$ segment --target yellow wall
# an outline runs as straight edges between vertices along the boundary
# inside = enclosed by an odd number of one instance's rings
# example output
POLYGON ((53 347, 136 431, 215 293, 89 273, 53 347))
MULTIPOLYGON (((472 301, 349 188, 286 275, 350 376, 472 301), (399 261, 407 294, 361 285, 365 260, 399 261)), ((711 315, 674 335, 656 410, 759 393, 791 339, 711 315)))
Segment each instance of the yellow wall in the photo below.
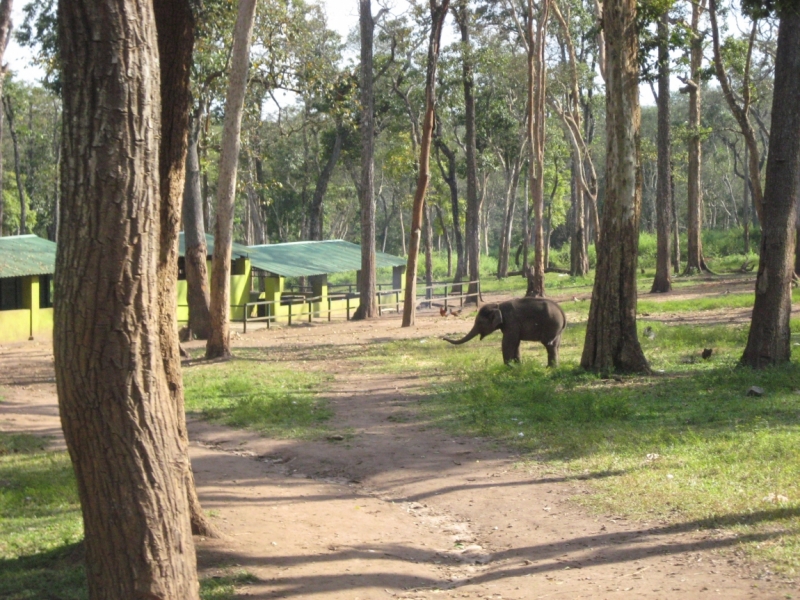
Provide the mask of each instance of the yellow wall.
POLYGON ((13 342, 26 341, 30 339, 43 336, 47 337, 52 335, 53 321, 53 308, 39 308, 39 291, 40 281, 39 276, 22 277, 22 298, 23 308, 15 310, 6 310, 0 311, 0 342, 13 342))
POLYGON ((4 310, 0 311, 0 342, 15 342, 28 340, 30 336, 30 309, 19 309, 17 310, 4 310))
MULTIPOLYGON (((230 317, 232 321, 242 321, 244 312, 244 306, 250 299, 251 275, 250 260, 246 258, 239 258, 234 261, 232 273, 239 273, 230 276, 230 302, 231 306, 230 317)), ((186 280, 178 280, 177 285, 177 299, 178 307, 177 318, 179 323, 187 323, 189 318, 188 299, 188 289, 186 280)), ((210 286, 212 268, 211 261, 207 261, 207 267, 210 286)))

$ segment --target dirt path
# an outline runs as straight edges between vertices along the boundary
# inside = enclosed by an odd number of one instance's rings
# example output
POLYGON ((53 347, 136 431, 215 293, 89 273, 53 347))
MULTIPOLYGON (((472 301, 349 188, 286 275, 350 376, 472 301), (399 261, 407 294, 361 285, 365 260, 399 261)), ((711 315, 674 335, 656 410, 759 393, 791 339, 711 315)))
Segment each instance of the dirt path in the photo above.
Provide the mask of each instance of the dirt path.
MULTIPOLYGON (((256 332, 236 339, 238 347, 272 347, 274 359, 310 369, 324 369, 335 376, 329 396, 335 415, 332 426, 353 431, 345 440, 316 442, 264 439, 253 433, 190 420, 191 456, 203 505, 229 537, 223 540, 198 540, 198 556, 202 572, 213 575, 222 567, 241 566, 259 579, 241 590, 247 597, 329 599, 421 598, 522 599, 545 598, 787 598, 797 594, 797 587, 763 577, 735 555, 735 538, 722 531, 700 530, 692 523, 669 527, 661 523, 630 523, 613 515, 593 516, 578 507, 573 498, 586 492, 586 481, 554 477, 541 468, 522 469, 515 455, 474 438, 455 438, 414 419, 420 379, 363 373, 351 362, 335 360, 348 346, 466 331, 471 323, 423 315, 417 328, 401 330, 393 317, 370 323, 338 323, 256 332), (330 359, 320 360, 319 346, 330 349, 330 359)), ((51 353, 42 346, 24 345, 0 348, 0 429, 59 435, 51 353)))

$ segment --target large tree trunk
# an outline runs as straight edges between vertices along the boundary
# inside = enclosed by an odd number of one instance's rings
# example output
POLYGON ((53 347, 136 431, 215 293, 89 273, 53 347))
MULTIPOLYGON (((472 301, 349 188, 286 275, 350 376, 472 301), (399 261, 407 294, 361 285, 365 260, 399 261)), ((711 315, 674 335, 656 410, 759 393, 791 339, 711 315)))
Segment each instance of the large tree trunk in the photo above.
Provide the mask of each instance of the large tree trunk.
POLYGON ((15 124, 15 114, 11 100, 8 96, 3 96, 2 99, 4 106, 8 124, 9 132, 12 138, 12 142, 14 155, 14 165, 16 182, 20 206, 20 221, 18 230, 18 234, 24 235, 28 233, 27 222, 27 203, 22 180, 18 137, 15 124))
POLYGON ((153 5, 158 35, 161 78, 161 140, 159 152, 160 194, 160 242, 158 260, 159 306, 160 315, 159 326, 161 350, 168 387, 176 414, 177 432, 185 459, 177 464, 185 470, 183 476, 189 505, 193 533, 208 536, 217 536, 216 530, 202 511, 195 489, 193 474, 188 454, 188 434, 185 418, 185 406, 177 323, 177 276, 178 250, 182 200, 184 191, 189 109, 191 104, 190 83, 194 37, 194 20, 190 0, 154 0, 153 5))
POLYGON ((158 49, 152 3, 141 0, 62 0, 59 4, 59 40, 63 82, 64 164, 62 174, 62 233, 57 252, 54 339, 55 366, 62 425, 78 483, 84 523, 88 587, 91 599, 144 598, 199 598, 189 507, 186 491, 187 455, 178 433, 181 425, 172 400, 162 352, 159 262, 160 234, 159 153, 160 110, 158 49))
POLYGON ((647 372, 649 368, 638 340, 636 327, 638 239, 641 204, 641 172, 639 150, 640 113, 638 79, 638 36, 636 32, 636 0, 605 0, 603 9, 606 47, 606 126, 607 130, 606 191, 602 217, 602 236, 597 253, 597 267, 581 364, 583 368, 608 372, 612 371, 647 372))
POLYGON ((691 77, 681 91, 689 93, 688 174, 688 209, 687 232, 687 257, 686 274, 708 271, 703 257, 701 235, 703 215, 703 203, 701 183, 701 171, 702 163, 700 122, 701 108, 701 70, 703 54, 703 39, 699 29, 700 14, 705 8, 706 0, 692 3, 692 36, 690 52, 690 61, 691 77))
POLYGON ((797 202, 800 197, 800 111, 796 110, 800 103, 800 12, 787 6, 781 13, 776 56, 771 128, 763 205, 761 251, 755 291, 755 302, 748 340, 742 359, 743 364, 756 368, 789 361, 791 357, 791 338, 790 321, 792 298, 791 288, 793 269, 797 202))
POLYGON ((207 265, 207 249, 200 180, 200 167, 198 151, 200 119, 200 111, 197 112, 190 121, 183 204, 184 239, 185 247, 185 262, 189 316, 188 328, 196 339, 207 340, 211 331, 210 308, 210 300, 207 265))
POLYGON ((454 12, 461 36, 462 80, 464 91, 465 119, 465 137, 463 141, 466 149, 466 167, 467 201, 465 224, 466 250, 470 284, 467 292, 473 295, 466 299, 467 303, 478 303, 478 281, 480 277, 480 201, 478 193, 477 152, 475 107, 473 61, 470 33, 470 14, 467 0, 459 0, 454 12))
POLYGON ((234 35, 230 76, 226 99, 217 189, 217 198, 210 309, 212 327, 206 349, 206 358, 230 357, 229 309, 230 301, 230 278, 235 195, 240 142, 241 124, 248 73, 250 47, 255 14, 256 0, 240 0, 234 35))
POLYGON ((331 148, 329 156, 318 178, 311 201, 309 231, 311 240, 323 240, 323 202, 326 191, 341 152, 343 138, 341 128, 337 126, 334 139, 331 148))
POLYGON ((374 23, 371 6, 371 0, 359 0, 361 48, 360 84, 361 100, 361 179, 359 189, 361 212, 361 247, 360 300, 359 306, 354 315, 355 320, 378 317, 378 303, 376 293, 377 283, 375 245, 375 205, 374 182, 374 144, 375 140, 373 72, 373 45, 374 23))
POLYGON ((417 185, 412 208, 412 220, 407 264, 402 327, 409 327, 415 324, 416 304, 416 289, 417 267, 425 198, 430 177, 430 150, 434 126, 435 116, 436 91, 435 87, 437 67, 442 29, 449 5, 449 0, 443 0, 437 4, 436 0, 430 0, 431 24, 427 62, 426 87, 426 106, 422 126, 422 135, 420 141, 420 153, 417 185))
POLYGON ((669 51, 669 11, 665 10, 658 23, 658 87, 657 180, 656 206, 657 238, 656 274, 650 293, 664 293, 672 290, 670 243, 672 210, 671 203, 671 172, 670 97, 669 80, 670 76, 669 51))

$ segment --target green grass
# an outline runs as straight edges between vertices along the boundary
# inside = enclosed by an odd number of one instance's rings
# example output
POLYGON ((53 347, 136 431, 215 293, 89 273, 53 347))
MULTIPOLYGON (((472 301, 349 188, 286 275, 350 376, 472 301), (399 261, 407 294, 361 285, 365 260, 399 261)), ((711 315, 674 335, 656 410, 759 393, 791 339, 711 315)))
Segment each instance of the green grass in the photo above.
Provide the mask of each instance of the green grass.
POLYGON ((258 581, 252 574, 242 570, 234 571, 228 570, 223 574, 207 577, 200 581, 200 594, 201 600, 233 600, 236 596, 237 588, 258 581))
POLYGON ((326 375, 283 366, 270 358, 269 349, 242 349, 233 360, 225 362, 198 362, 183 369, 187 412, 199 414, 209 420, 236 427, 247 427, 273 437, 315 439, 329 434, 325 424, 332 414, 327 402, 314 394, 327 379, 326 375))
POLYGON ((0 597, 15 600, 47 598, 82 599, 87 597, 81 542, 83 535, 81 514, 73 472, 66 452, 48 452, 44 450, 45 441, 32 435, 15 435, 0 433, 0 597))
MULTIPOLYGON (((800 570, 800 392, 800 361, 759 372, 736 367, 748 334, 746 325, 680 326, 640 322, 640 330, 649 325, 655 337, 639 336, 655 375, 605 379, 578 369, 586 325, 570 325, 564 334, 560 368, 545 370, 546 354, 540 344, 524 344, 521 365, 509 367, 502 365, 499 334, 455 348, 434 339, 400 341, 369 349, 359 361, 370 363, 370 369, 417 374, 433 382, 426 389, 421 418, 456 434, 487 437, 524 453, 528 468, 588 479, 594 493, 580 498, 594 510, 694 528, 728 527, 743 535, 743 548, 760 559, 770 560, 777 569, 795 576, 800 570), (748 397, 745 392, 754 384, 766 390, 764 397, 748 397), (715 349, 707 362, 699 356, 703 348, 715 349), (770 494, 789 498, 786 502, 769 501, 770 494)), ((800 322, 793 321, 793 331, 800 331, 800 322)))

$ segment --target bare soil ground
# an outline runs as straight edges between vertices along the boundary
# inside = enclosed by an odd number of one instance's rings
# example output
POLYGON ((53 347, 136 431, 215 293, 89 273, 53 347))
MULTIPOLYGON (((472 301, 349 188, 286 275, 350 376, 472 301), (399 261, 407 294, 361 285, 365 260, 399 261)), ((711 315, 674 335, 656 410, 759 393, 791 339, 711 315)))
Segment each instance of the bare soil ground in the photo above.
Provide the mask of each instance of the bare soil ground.
MULTIPOLYGON (((202 503, 228 537, 221 540, 197 540, 200 571, 210 576, 231 565, 244 568, 259 579, 242 589, 242 595, 255 598, 376 599, 468 598, 477 599, 592 598, 789 598, 798 593, 795 583, 778 581, 737 555, 735 536, 725 531, 701 530, 693 523, 629 522, 614 515, 589 515, 574 499, 588 492, 586 481, 555 476, 542 465, 524 469, 515 454, 476 438, 454 438, 415 419, 414 407, 423 382, 414 377, 361 372, 353 361, 340 360, 348 346, 466 332, 470 319, 444 319, 432 313, 419 315, 416 329, 400 329, 398 317, 358 323, 337 323, 258 331, 234 338, 236 347, 270 347, 273 358, 303 369, 325 370, 335 378, 328 395, 335 413, 332 426, 353 431, 342 441, 275 440, 198 420, 190 420, 191 455, 202 503), (320 345, 330 350, 321 359, 320 345)), ((49 344, 30 343, 0 347, 0 429, 48 435, 61 440, 49 344)), ((706 288, 672 293, 671 298, 722 292, 706 288)), ((748 310, 717 315, 721 321, 747 319, 748 310)), ((751 281, 718 284, 724 287, 752 285, 751 281)), ((566 294, 560 300, 575 301, 566 294)))

